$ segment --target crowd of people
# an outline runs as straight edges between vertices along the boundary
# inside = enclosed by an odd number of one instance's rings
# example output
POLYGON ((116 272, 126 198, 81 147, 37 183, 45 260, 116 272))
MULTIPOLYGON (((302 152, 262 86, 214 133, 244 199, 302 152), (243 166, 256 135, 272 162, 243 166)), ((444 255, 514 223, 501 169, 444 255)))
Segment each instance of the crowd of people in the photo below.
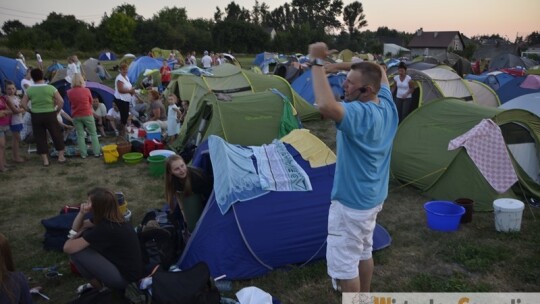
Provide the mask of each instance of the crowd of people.
MULTIPOLYGON (((188 102, 180 100, 176 95, 172 94, 166 98, 153 86, 149 86, 146 96, 142 96, 127 76, 128 64, 121 64, 118 75, 115 80, 114 101, 112 107, 108 109, 98 95, 86 88, 85 74, 77 55, 68 56, 68 66, 66 75, 67 87, 60 90, 47 83, 42 68, 28 68, 25 77, 20 84, 22 96, 17 95, 16 83, 8 80, 0 93, 0 172, 6 172, 11 165, 6 162, 6 134, 12 134, 12 162, 21 163, 26 159, 20 154, 22 140, 28 138, 35 143, 37 152, 41 157, 43 166, 49 166, 49 142, 53 143, 60 163, 66 162, 65 153, 66 142, 70 140, 77 143, 78 153, 82 158, 88 157, 87 141, 91 143, 91 154, 97 157, 101 157, 99 137, 105 137, 109 134, 116 136, 126 136, 127 127, 132 125, 143 127, 151 123, 158 123, 167 140, 174 140, 178 135, 181 123, 187 110, 188 102), (70 104, 71 116, 63 110, 65 100, 70 104)), ((171 70, 165 59, 160 71, 162 85, 167 86, 171 78, 171 70)))
MULTIPOLYGON (((377 215, 381 210, 388 194, 389 164, 392 142, 400 119, 406 115, 414 88, 404 66, 400 66, 394 85, 391 89, 383 66, 369 62, 342 64, 338 67, 349 71, 343 85, 344 101, 336 102, 325 73, 337 67, 328 65, 324 60, 330 53, 325 43, 316 43, 309 46, 314 92, 319 111, 325 117, 334 121, 337 129, 337 161, 328 220, 327 257, 328 273, 336 289, 351 292, 369 292, 373 272, 372 241, 377 215), (391 90, 397 93, 397 101, 393 102, 391 90)), ((144 277, 140 246, 136 234, 119 210, 115 194, 109 189, 98 187, 90 190, 72 225, 72 233, 63 248, 80 273, 89 283, 80 287, 79 292, 89 288, 123 290, 130 282, 134 282, 144 277)), ((85 137, 89 136, 94 156, 100 157, 100 145, 97 132, 104 136, 106 123, 119 135, 125 135, 127 126, 138 120, 144 124, 157 123, 166 131, 169 140, 174 140, 190 104, 173 94, 168 95, 165 107, 162 94, 150 88, 148 101, 138 102, 138 92, 127 76, 128 64, 120 64, 118 75, 114 81, 114 105, 109 111, 85 85, 84 76, 77 67, 77 59, 74 55, 69 65, 73 65, 69 74, 71 87, 67 92, 67 99, 71 106, 73 122, 82 159, 87 157, 85 137)), ((66 162, 60 124, 57 119, 64 102, 57 89, 43 82, 43 70, 36 68, 29 71, 31 82, 25 78, 24 94, 21 100, 14 96, 14 85, 10 82, 6 87, 6 95, 0 99, 0 172, 7 169, 5 154, 5 135, 10 129, 15 134, 22 124, 20 115, 29 112, 38 152, 45 166, 49 166, 47 132, 58 152, 58 163, 66 162)), ((188 165, 180 155, 173 155, 166 160, 164 186, 169 215, 189 234, 194 228, 213 189, 213 180, 206 172, 188 165)), ((24 277, 14 271, 11 255, 5 254, 9 247, 4 236, 0 234, 0 276, 0 289, 11 291, 0 295, 0 301, 7 297, 11 300, 27 298, 27 284, 24 277)), ((205 52, 201 62, 204 68, 212 67, 216 54, 205 52)), ((160 74, 162 82, 170 81, 170 71, 165 60, 160 74)), ((195 51, 186 57, 186 64, 196 64, 195 51)), ((18 151, 13 150, 13 161, 24 161, 18 151)), ((19 137, 13 136, 13 143, 18 145, 19 137)))

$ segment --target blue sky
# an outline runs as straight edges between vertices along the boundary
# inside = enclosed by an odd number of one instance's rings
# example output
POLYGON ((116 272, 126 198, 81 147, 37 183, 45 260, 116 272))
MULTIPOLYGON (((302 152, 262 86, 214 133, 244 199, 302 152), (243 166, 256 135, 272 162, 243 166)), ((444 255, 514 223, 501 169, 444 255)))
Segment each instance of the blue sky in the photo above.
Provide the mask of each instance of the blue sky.
MULTIPOLYGON (((455 0, 451 1, 429 0, 411 0, 407 1, 385 0, 367 0, 360 1, 363 5, 368 25, 367 29, 374 30, 381 26, 385 26, 402 31, 413 32, 421 27, 426 31, 444 31, 457 30, 468 36, 497 33, 512 40, 518 35, 525 36, 534 31, 540 31, 540 19, 537 14, 540 10, 540 0, 455 0)), ((222 10, 231 1, 215 0, 137 0, 133 1, 115 0, 92 0, 88 1, 72 0, 26 0, 22 1, 3 1, 0 5, 0 25, 7 20, 17 19, 28 26, 42 21, 51 11, 68 15, 75 15, 78 19, 99 24, 104 13, 110 14, 113 8, 124 3, 134 4, 139 14, 146 18, 150 18, 163 7, 185 7, 189 18, 211 18, 218 5, 222 10)), ((259 0, 260 3, 265 2, 271 10, 290 1, 278 0, 259 0)), ((234 0, 237 4, 251 10, 256 0, 234 0)), ((345 6, 353 0, 343 0, 345 6)))

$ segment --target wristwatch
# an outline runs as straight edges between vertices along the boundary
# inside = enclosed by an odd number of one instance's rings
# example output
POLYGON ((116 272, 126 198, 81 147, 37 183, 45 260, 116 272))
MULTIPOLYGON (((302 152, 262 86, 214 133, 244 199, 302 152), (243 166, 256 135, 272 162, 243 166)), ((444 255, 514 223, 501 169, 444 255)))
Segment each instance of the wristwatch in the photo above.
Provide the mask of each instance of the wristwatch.
POLYGON ((324 66, 325 62, 323 59, 317 58, 315 58, 310 61, 310 62, 312 66, 324 66))

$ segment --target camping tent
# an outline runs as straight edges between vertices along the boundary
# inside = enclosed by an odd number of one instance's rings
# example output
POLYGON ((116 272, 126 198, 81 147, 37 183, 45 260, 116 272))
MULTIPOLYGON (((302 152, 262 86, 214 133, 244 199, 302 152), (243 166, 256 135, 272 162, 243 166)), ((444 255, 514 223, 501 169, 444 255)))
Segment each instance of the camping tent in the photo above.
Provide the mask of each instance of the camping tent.
MULTIPOLYGON (((86 80, 89 81, 101 83, 102 82, 97 73, 95 68, 97 65, 98 60, 91 58, 90 58, 81 65, 82 70, 83 69, 86 80)), ((67 69, 63 68, 58 70, 57 70, 50 82, 53 83, 57 82, 66 78, 67 74, 67 69)))
POLYGON ((499 107, 501 109, 519 109, 526 110, 530 112, 535 114, 540 117, 540 92, 532 93, 519 96, 506 102, 499 107))
MULTIPOLYGON (((294 81, 291 85, 294 90, 308 102, 313 105, 315 101, 315 97, 313 88, 312 73, 310 68, 297 78, 294 81)), ((346 78, 346 73, 338 73, 336 74, 331 74, 327 75, 327 78, 336 100, 339 100, 344 94, 343 87, 343 83, 346 78)))
MULTIPOLYGON (((114 90, 104 85, 95 82, 87 81, 86 86, 91 92, 93 96, 97 96, 100 101, 106 105, 107 110, 111 109, 114 98, 114 90)), ((69 100, 67 96, 67 91, 72 87, 64 78, 61 79, 50 84, 57 88, 64 101, 63 109, 67 114, 71 115, 71 106, 69 100)))
POLYGON ((17 89, 20 90, 21 86, 20 84, 26 73, 26 70, 23 64, 17 60, 6 57, 0 56, 0 86, 3 93, 5 86, 5 81, 10 80, 14 82, 17 89))
MULTIPOLYGON (((256 55, 252 63, 252 65, 257 67, 261 70, 263 74, 267 74, 270 73, 270 65, 275 65, 280 62, 278 56, 278 54, 269 52, 263 52, 256 55)), ((296 61, 298 61, 295 56, 296 61)))
POLYGON ((433 102, 411 113, 401 124, 394 140, 391 162, 391 172, 394 177, 403 182, 415 186, 430 197, 439 200, 454 200, 461 197, 473 199, 478 210, 489 210, 494 199, 501 197, 519 197, 525 192, 527 196, 540 197, 540 167, 538 163, 538 143, 540 143, 540 118, 529 112, 521 110, 504 110, 480 106, 452 98, 445 98, 433 102), (500 126, 512 160, 519 182, 505 193, 499 194, 491 187, 472 161, 464 148, 448 151, 448 145, 451 140, 465 133, 479 123, 483 119, 492 119, 500 126))
POLYGON ((407 72, 416 83, 417 88, 413 94, 413 108, 420 107, 436 99, 443 97, 453 97, 462 99, 463 101, 475 103, 490 107, 498 107, 500 103, 498 99, 497 94, 486 85, 482 83, 472 80, 464 80, 449 68, 443 68, 445 66, 420 71, 408 68, 407 72))
POLYGON ((518 67, 519 66, 524 68, 528 68, 537 64, 533 61, 525 57, 519 57, 509 53, 505 54, 501 54, 497 56, 490 61, 489 68, 490 71, 498 69, 518 67))
MULTIPOLYGON (((318 139, 303 130, 295 130, 283 140, 292 144, 285 144, 288 151, 309 177, 313 190, 296 192, 272 192, 254 199, 236 203, 223 216, 218 207, 214 194, 210 198, 177 264, 180 269, 187 269, 200 261, 206 262, 210 269, 211 275, 215 277, 225 274, 228 279, 246 279, 260 276, 274 269, 294 264, 305 264, 311 261, 324 259, 326 252, 327 222, 330 203, 330 196, 335 168, 334 162, 335 154, 318 139), (319 166, 311 167, 309 162, 305 160, 305 150, 298 148, 297 143, 317 154, 325 156, 319 166), (298 133, 305 135, 306 141, 298 140, 298 133)), ((390 239, 383 227, 377 226, 374 237, 374 250, 381 249, 390 244, 390 239), (383 239, 378 237, 387 234, 383 239)), ((201 145, 193 162, 195 166, 207 168, 212 161, 206 148, 201 145)))
POLYGON ((156 47, 154 47, 151 51, 153 58, 160 59, 168 59, 170 55, 171 52, 173 52, 175 57, 176 58, 180 57, 183 61, 183 57, 178 50, 169 50, 163 49, 156 47))
MULTIPOLYGON (((199 134, 207 136, 220 129, 224 128, 222 132, 227 132, 227 126, 241 125, 242 119, 246 123, 253 123, 252 128, 257 126, 258 121, 262 122, 282 118, 277 116, 265 115, 263 109, 271 105, 264 105, 267 101, 275 104, 272 100, 279 100, 283 107, 283 98, 274 93, 264 92, 274 88, 287 98, 298 113, 298 117, 303 121, 316 120, 321 118, 317 110, 294 91, 285 79, 272 75, 262 75, 247 70, 243 70, 233 65, 226 64, 214 67, 212 75, 197 76, 190 74, 177 74, 173 71, 173 78, 163 95, 176 94, 180 99, 191 101, 184 123, 181 128, 178 140, 171 146, 180 151, 191 140, 199 134), (223 99, 231 99, 232 102, 221 102, 218 98, 223 99), (226 116, 217 115, 223 111, 228 111, 226 116), (199 127, 204 129, 207 127, 209 131, 199 132, 199 127), (245 109, 241 109, 242 102, 246 104, 245 109)), ((244 130, 239 133, 228 133, 226 138, 229 142, 246 144, 250 145, 263 143, 276 137, 273 129, 260 131, 267 135, 253 143, 245 140, 257 138, 257 132, 250 130, 244 130), (243 142, 235 142, 234 137, 240 137, 241 133, 246 138, 238 138, 243 142)))
POLYGON ((472 73, 471 63, 466 59, 454 53, 444 52, 446 53, 441 53, 434 56, 420 56, 415 58, 412 62, 421 62, 433 64, 438 65, 446 65, 452 68, 458 75, 462 77, 466 74, 472 73))
POLYGON ((98 57, 98 60, 103 61, 109 61, 116 60, 117 58, 115 54, 115 53, 108 51, 103 51, 105 52, 101 52, 98 57))
POLYGON ((487 85, 496 91, 505 84, 515 78, 515 77, 507 73, 499 71, 492 72, 488 72, 478 75, 471 74, 467 74, 464 78, 470 80, 476 80, 481 82, 487 85))
MULTIPOLYGON (((84 62, 82 66, 84 70, 85 75, 87 81, 97 82, 101 83, 102 81, 97 73, 97 69, 96 69, 99 62, 100 61, 94 58, 90 58, 84 62)), ((110 78, 110 76, 106 70, 105 68, 105 71, 109 78, 110 78)))
POLYGON ((388 43, 384 43, 383 48, 383 53, 385 56, 389 54, 390 52, 390 56, 396 56, 404 52, 410 52, 410 50, 396 44, 388 43))
MULTIPOLYGON (((296 57, 292 56, 285 62, 280 62, 276 64, 273 74, 283 78, 287 80, 291 84, 304 72, 304 70, 296 57)), ((263 71, 265 74, 267 73, 263 71)))
MULTIPOLYGON (((429 63, 421 61, 417 62, 409 61, 404 61, 405 65, 406 65, 408 70, 411 69, 417 70, 421 71, 437 67, 437 64, 429 63)), ((399 64, 399 60, 396 65, 395 60, 392 65, 388 65, 387 74, 387 75, 391 75, 397 73, 399 64)))
POLYGON ((147 70, 151 70, 160 69, 162 65, 162 61, 148 56, 143 56, 138 58, 129 65, 128 71, 127 75, 131 83, 135 84, 142 74, 147 70))
POLYGON ((112 107, 114 100, 114 90, 107 86, 99 83, 93 82, 88 81, 87 83, 86 81, 86 87, 91 90, 92 96, 97 96, 100 101, 100 102, 104 103, 108 111, 112 107))
POLYGON ((58 63, 55 59, 52 64, 47 67, 44 77, 47 80, 52 80, 56 74, 57 71, 60 70, 65 69, 65 68, 62 64, 58 63))
POLYGON ((504 103, 514 98, 527 94, 536 93, 540 92, 540 76, 536 75, 528 75, 526 76, 516 77, 501 87, 496 91, 502 103, 504 103))
POLYGON ((252 65, 258 66, 262 69, 264 70, 263 67, 268 65, 274 63, 274 64, 278 62, 278 55, 275 53, 267 52, 263 52, 256 55, 252 63, 252 65))
POLYGON ((241 68, 241 64, 236 57, 235 58, 232 54, 226 53, 222 53, 224 60, 225 58, 225 63, 228 63, 236 66, 240 68, 241 68))

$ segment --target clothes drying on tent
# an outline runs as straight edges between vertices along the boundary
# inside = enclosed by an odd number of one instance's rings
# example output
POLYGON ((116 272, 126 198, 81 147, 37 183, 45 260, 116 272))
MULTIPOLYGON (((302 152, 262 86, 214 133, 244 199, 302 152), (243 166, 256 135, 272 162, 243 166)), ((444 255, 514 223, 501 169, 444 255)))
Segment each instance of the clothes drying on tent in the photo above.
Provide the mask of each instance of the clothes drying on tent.
POLYGON ((540 118, 534 114, 520 109, 504 110, 477 105, 450 98, 444 98, 420 108, 412 113, 400 126, 393 142, 391 165, 392 176, 398 180, 418 188, 422 193, 433 199, 454 201, 459 198, 466 197, 475 201, 474 209, 478 211, 486 211, 493 210, 492 204, 495 199, 503 197, 520 199, 524 196, 533 197, 540 197, 540 183, 536 181, 540 175, 540 169, 533 171, 528 169, 539 168, 537 155, 540 150, 540 131, 537 126, 540 125, 540 118), (511 161, 519 180, 512 188, 500 195, 488 182, 465 149, 447 150, 450 141, 466 133, 484 119, 490 119, 497 123, 502 132, 506 146, 502 148, 511 152, 511 161), (513 146, 520 149, 520 154, 514 153, 513 146), (532 159, 536 161, 535 167, 528 165, 532 159))
MULTIPOLYGON (((325 258, 326 252, 327 225, 331 191, 336 164, 331 163, 313 168, 292 145, 285 144, 287 151, 309 176, 313 191, 288 191, 284 192, 272 191, 255 199, 234 204, 226 214, 222 214, 213 193, 208 201, 202 214, 177 264, 179 268, 186 269, 202 260, 208 264, 212 276, 216 277, 225 274, 232 280, 252 278, 263 275, 274 269, 294 265, 301 267, 307 263, 325 258)), ((214 162, 209 153, 207 140, 197 150, 192 165, 211 173, 214 162)), ((391 237, 383 227, 377 224, 373 238, 373 250, 379 250, 390 245, 391 237)), ((309 132, 294 130, 291 135, 300 146, 310 145, 302 141, 301 136, 313 137, 309 132)), ((319 146, 313 148, 326 155, 325 148, 319 146)))
POLYGON ((312 187, 308 177, 304 170, 297 164, 281 142, 275 141, 269 145, 247 147, 229 144, 217 136, 211 135, 208 139, 210 157, 214 160, 213 170, 215 195, 222 214, 226 213, 234 202, 251 200, 266 194, 270 191, 311 191, 312 187))
POLYGON ((448 148, 450 150, 454 150, 460 147, 464 147, 471 158, 482 174, 493 188, 499 193, 505 193, 518 179, 510 159, 502 133, 498 125, 489 119, 483 119, 480 123, 464 134, 450 141, 448 148))

